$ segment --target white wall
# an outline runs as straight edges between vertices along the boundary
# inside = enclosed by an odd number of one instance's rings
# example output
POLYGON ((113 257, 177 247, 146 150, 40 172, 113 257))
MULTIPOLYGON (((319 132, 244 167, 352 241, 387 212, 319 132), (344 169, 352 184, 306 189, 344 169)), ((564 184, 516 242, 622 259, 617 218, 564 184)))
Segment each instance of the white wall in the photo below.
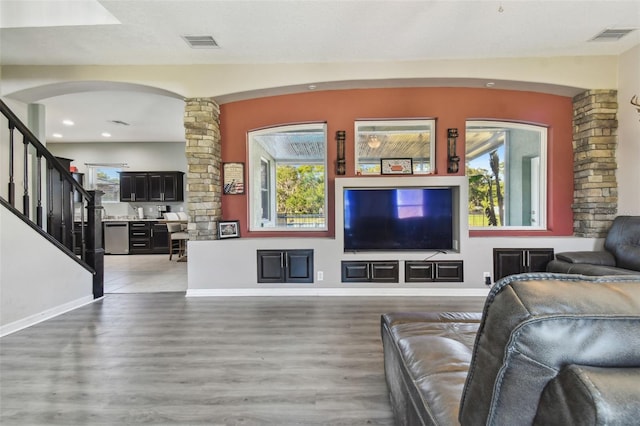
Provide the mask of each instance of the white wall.
MULTIPOLYGON (((104 81, 130 83, 160 88, 187 97, 217 97, 250 91, 297 86, 297 90, 306 90, 307 84, 314 83, 322 91, 324 82, 346 82, 335 86, 344 88, 371 87, 377 81, 391 80, 393 85, 420 85, 424 79, 433 79, 433 85, 455 85, 454 79, 478 79, 476 87, 483 87, 486 80, 497 81, 496 88, 513 88, 507 81, 526 82, 584 88, 615 88, 617 84, 617 56, 587 57, 496 58, 465 60, 437 60, 358 63, 260 64, 249 64, 160 66, 2 66, 2 95, 54 83, 75 81, 92 82, 104 81)), ((537 90, 532 85, 525 90, 537 90)), ((50 90, 46 96, 55 96, 50 90)))
MULTIPOLYGON (((127 163, 129 167, 122 170, 129 171, 181 171, 187 173, 187 164, 185 152, 185 143, 174 143, 168 142, 156 143, 152 142, 128 143, 111 142, 105 143, 57 143, 49 142, 47 147, 54 155, 72 159, 72 165, 75 165, 80 173, 87 173, 87 167, 85 163, 127 163)), ((105 213, 111 216, 128 216, 135 215, 134 206, 143 206, 146 214, 154 218, 156 213, 154 209, 158 202, 139 202, 135 203, 104 203, 105 213)), ((184 207, 184 203, 173 202, 165 204, 171 205, 172 211, 179 211, 184 207)))
POLYGON ((0 335, 4 335, 37 322, 92 301, 92 274, 63 253, 4 207, 0 205, 0 335))
POLYGON ((580 250, 593 250, 602 246, 602 240, 568 237, 523 238, 519 237, 469 237, 466 203, 468 196, 467 177, 432 176, 422 177, 384 178, 384 186, 450 186, 459 188, 459 232, 458 238, 460 252, 443 253, 425 252, 375 252, 343 253, 342 188, 351 187, 380 186, 381 179, 371 178, 337 178, 335 192, 336 238, 279 238, 257 239, 246 238, 206 241, 189 241, 188 246, 189 257, 188 270, 188 296, 219 295, 279 295, 284 294, 317 295, 349 294, 358 295, 438 295, 474 295, 483 294, 487 288, 483 283, 483 274, 488 271, 493 277, 493 248, 554 248, 556 252, 580 250), (260 249, 280 250, 289 249, 314 249, 314 284, 257 284, 257 256, 255 252, 260 249), (423 260, 427 258, 434 260, 464 260, 464 283, 403 283, 404 260, 423 260), (400 284, 375 283, 341 283, 341 264, 343 260, 400 260, 400 284), (325 279, 318 281, 317 275, 321 270, 325 279))
POLYGON ((618 167, 617 178, 619 191, 618 214, 623 215, 640 215, 640 190, 638 186, 640 179, 640 114, 630 103, 630 99, 635 95, 640 96, 640 44, 621 55, 619 62, 618 107, 618 131, 617 160, 618 167))

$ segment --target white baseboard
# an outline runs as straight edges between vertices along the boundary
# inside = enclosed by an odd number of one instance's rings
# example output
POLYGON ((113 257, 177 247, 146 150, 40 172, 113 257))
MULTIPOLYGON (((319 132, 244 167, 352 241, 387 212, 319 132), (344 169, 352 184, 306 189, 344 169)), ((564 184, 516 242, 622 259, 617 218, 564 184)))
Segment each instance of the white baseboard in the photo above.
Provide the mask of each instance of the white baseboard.
POLYGON ((8 335, 47 320, 93 302, 94 302, 103 298, 94 299, 93 296, 86 296, 53 308, 48 309, 44 311, 14 322, 1 326, 0 327, 0 337, 8 335))
POLYGON ((188 289, 185 297, 224 297, 247 296, 359 296, 397 296, 446 297, 486 297, 490 289, 489 287, 486 288, 466 288, 462 289, 432 288, 252 288, 230 289, 188 289))

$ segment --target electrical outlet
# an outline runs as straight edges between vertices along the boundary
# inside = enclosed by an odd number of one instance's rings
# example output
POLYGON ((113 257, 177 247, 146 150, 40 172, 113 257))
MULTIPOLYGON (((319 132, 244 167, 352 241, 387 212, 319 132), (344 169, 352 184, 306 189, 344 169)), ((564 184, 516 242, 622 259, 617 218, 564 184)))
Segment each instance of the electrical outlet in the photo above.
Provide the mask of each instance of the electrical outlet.
POLYGON ((483 281, 486 285, 490 286, 491 284, 491 277, 490 272, 483 272, 483 281))
POLYGON ((323 271, 318 271, 317 274, 317 281, 323 281, 323 271))

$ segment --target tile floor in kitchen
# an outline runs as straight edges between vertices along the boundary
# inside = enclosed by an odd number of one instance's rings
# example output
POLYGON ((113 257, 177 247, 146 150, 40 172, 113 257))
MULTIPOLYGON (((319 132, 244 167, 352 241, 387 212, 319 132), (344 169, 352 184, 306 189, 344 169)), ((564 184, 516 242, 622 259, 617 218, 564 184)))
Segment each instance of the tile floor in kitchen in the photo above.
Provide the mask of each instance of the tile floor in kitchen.
POLYGON ((187 262, 176 262, 177 255, 170 261, 168 255, 154 254, 156 255, 104 255, 104 293, 141 293, 164 292, 185 292, 187 288, 187 262))

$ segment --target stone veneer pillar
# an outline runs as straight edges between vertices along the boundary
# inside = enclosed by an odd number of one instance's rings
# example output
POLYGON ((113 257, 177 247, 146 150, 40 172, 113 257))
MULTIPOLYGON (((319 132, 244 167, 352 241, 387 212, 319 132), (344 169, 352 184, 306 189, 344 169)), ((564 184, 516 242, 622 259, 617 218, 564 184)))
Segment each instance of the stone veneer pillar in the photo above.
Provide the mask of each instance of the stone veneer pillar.
POLYGON ((574 165, 574 202, 572 206, 574 214, 574 235, 584 237, 605 237, 617 212, 616 148, 617 142, 617 90, 590 90, 573 97, 574 126, 573 139, 574 165))
POLYGON ((186 100, 184 120, 186 143, 187 173, 187 206, 189 218, 188 229, 190 240, 211 240, 217 238, 217 223, 221 217, 221 142, 219 124, 219 107, 211 98, 191 98, 186 100))

